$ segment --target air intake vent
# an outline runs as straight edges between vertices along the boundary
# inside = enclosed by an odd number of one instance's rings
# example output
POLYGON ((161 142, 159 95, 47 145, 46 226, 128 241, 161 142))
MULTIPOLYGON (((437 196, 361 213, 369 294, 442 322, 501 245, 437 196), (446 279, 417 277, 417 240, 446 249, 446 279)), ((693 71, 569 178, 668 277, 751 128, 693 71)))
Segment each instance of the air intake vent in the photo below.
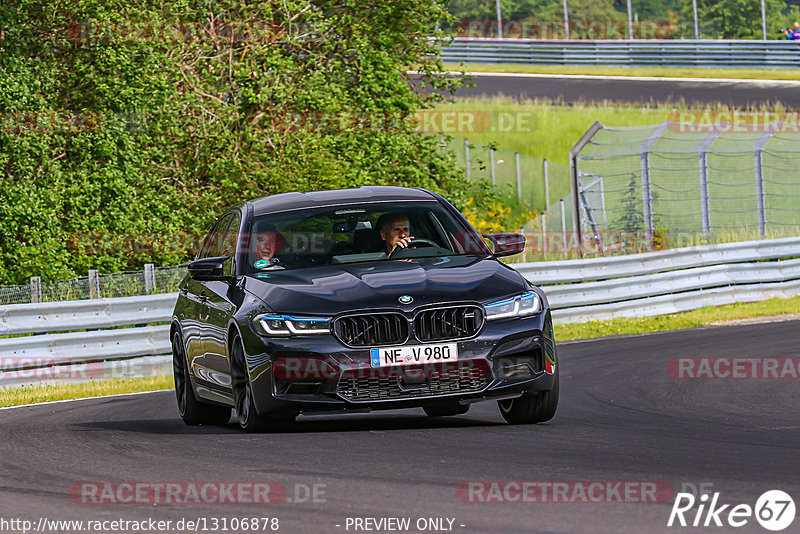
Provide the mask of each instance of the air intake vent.
POLYGON ((401 344, 405 343, 408 338, 408 320, 400 313, 374 313, 367 315, 353 315, 340 317, 334 320, 334 333, 344 344, 355 347, 372 347, 384 345, 401 344))
POLYGON ((430 309, 419 312, 414 319, 416 337, 422 342, 452 340, 472 337, 479 332, 483 324, 483 312, 478 306, 464 306, 430 309))

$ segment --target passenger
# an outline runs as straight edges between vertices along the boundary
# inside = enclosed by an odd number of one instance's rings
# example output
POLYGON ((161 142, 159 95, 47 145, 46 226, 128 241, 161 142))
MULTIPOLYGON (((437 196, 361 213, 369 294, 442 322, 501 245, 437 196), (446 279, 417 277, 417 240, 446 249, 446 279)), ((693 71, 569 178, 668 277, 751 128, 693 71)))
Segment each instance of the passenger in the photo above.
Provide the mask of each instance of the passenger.
POLYGON ((281 234, 275 230, 274 226, 268 225, 265 229, 255 234, 255 254, 254 267, 259 270, 275 270, 284 269, 279 259, 274 257, 278 253, 285 247, 285 240, 281 234))

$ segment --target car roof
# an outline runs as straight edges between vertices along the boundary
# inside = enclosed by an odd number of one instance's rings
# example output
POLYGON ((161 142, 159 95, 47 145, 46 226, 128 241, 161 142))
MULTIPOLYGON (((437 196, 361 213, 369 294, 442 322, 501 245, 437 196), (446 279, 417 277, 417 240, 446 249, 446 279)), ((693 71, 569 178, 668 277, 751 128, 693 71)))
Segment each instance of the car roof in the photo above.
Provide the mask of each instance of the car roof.
POLYGON ((363 186, 355 189, 347 189, 316 191, 304 193, 294 192, 278 194, 261 198, 251 201, 255 216, 276 212, 335 205, 389 201, 437 201, 436 197, 428 191, 423 189, 392 186, 363 186))

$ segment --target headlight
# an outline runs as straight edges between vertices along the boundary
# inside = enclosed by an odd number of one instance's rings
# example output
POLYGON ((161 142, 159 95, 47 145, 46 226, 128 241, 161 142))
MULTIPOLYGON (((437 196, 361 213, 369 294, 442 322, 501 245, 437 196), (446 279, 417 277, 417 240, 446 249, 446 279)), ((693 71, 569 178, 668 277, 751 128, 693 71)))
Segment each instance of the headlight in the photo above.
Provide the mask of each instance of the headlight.
POLYGON ((288 315, 264 314, 258 316, 253 319, 253 323, 258 331, 266 335, 275 336, 288 336, 294 334, 330 334, 330 319, 322 317, 300 317, 288 315))
POLYGON ((520 316, 525 316, 537 314, 541 311, 541 300, 535 292, 527 292, 518 296, 489 303, 484 306, 486 311, 486 320, 492 320, 520 316))

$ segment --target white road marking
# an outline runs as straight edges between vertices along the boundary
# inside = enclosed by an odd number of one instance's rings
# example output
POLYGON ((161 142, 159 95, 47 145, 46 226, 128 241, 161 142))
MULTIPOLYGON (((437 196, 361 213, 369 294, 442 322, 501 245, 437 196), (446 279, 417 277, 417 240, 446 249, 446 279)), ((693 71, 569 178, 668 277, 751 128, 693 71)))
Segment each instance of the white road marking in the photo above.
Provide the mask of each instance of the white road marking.
POLYGON ((112 398, 126 396, 142 395, 152 393, 168 391, 173 391, 173 389, 161 389, 163 390, 158 390, 139 392, 115 394, 111 395, 105 395, 72 399, 67 399, 52 401, 48 401, 37 403, 18 405, 4 407, 0 407, 0 411, 18 408, 31 407, 74 402, 87 400, 112 398))

